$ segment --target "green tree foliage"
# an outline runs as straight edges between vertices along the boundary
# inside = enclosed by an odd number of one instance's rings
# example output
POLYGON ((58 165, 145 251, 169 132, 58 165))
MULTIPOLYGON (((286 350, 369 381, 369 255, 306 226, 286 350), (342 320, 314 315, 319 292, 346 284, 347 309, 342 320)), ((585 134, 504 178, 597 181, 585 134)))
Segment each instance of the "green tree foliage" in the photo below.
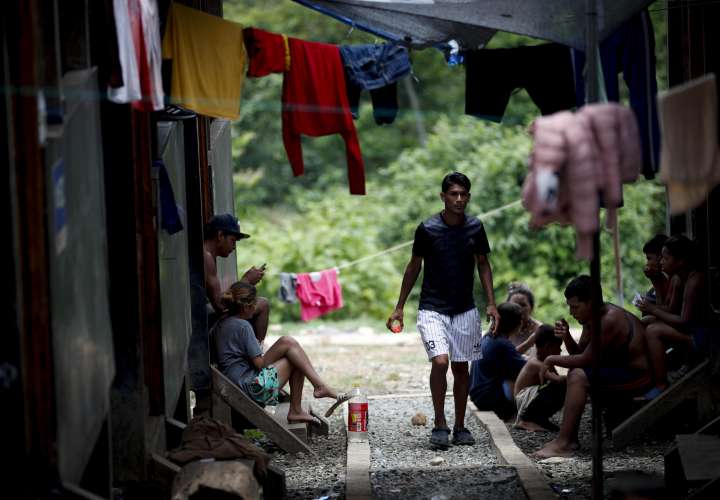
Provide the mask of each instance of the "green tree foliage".
MULTIPOLYGON (((522 127, 491 124, 467 117, 439 119, 425 146, 404 150, 397 159, 380 172, 381 181, 370 180, 366 197, 349 197, 343 186, 297 192, 296 208, 245 209, 243 223, 255 237, 240 247, 241 263, 246 249, 269 263, 267 278, 262 284, 262 292, 274 297, 277 292, 277 271, 306 272, 341 265, 411 239, 418 223, 441 209, 439 195, 441 178, 451 170, 464 171, 474 181, 469 213, 479 214, 518 200, 531 141, 522 127)), ((528 230, 529 215, 520 207, 513 207, 485 221, 491 245, 497 298, 503 301, 508 282, 519 280, 528 283, 537 295, 539 318, 549 321, 565 313, 562 291, 568 280, 578 273, 587 272, 588 265, 574 258, 574 230, 556 225, 537 231, 528 230)), ((381 318, 390 313, 396 300, 404 267, 410 255, 410 246, 400 250, 342 270, 340 275, 347 307, 329 316, 336 319, 361 316, 381 318)), ((648 287, 642 273, 643 261, 642 244, 661 228, 664 220, 664 201, 662 189, 654 183, 641 181, 625 189, 625 206, 620 212, 625 296, 648 287)), ((603 285, 607 299, 614 299, 614 269, 610 234, 602 234, 603 285)), ((298 307, 277 304, 274 310, 274 320, 293 320, 299 317, 298 307)), ((418 286, 407 309, 414 312, 418 286)), ((477 297, 483 296, 477 283, 477 297)))
MULTIPOLYGON (((363 94, 357 127, 366 166, 368 195, 360 197, 348 195, 344 145, 339 136, 303 139, 306 174, 294 179, 281 141, 280 102, 282 75, 273 75, 244 82, 241 119, 234 124, 233 152, 238 215, 253 238, 239 245, 239 268, 267 261, 269 268, 259 292, 273 298, 277 292, 277 272, 306 272, 344 264, 411 239, 418 223, 440 209, 439 187, 442 177, 451 170, 463 171, 474 181, 470 213, 479 214, 519 199, 530 143, 525 128, 538 113, 524 90, 514 93, 501 126, 463 116, 465 87, 463 67, 448 67, 441 53, 434 49, 411 52, 415 76, 399 85, 400 114, 393 125, 380 127, 374 123, 368 94, 363 94), (427 130, 427 141, 423 146, 421 129, 427 130), (410 91, 420 104, 413 109, 410 91)), ((562 291, 568 279, 581 272, 588 272, 588 264, 574 259, 574 230, 555 225, 536 232, 528 229, 529 216, 517 206, 485 221, 490 240, 497 298, 504 301, 507 283, 518 280, 528 283, 537 295, 537 317, 548 322, 566 313, 562 291)), ((339 44, 373 43, 374 37, 355 29, 349 35, 347 26, 289 1, 225 0, 225 17, 241 23, 304 39, 339 44)), ((330 320, 365 316, 381 319, 387 316, 394 305, 411 248, 406 248, 341 270, 346 307, 329 315, 330 320)), ((649 287, 642 274, 644 241, 664 228, 664 192, 658 184, 642 181, 625 188, 625 207, 619 213, 625 297, 649 287)), ((602 233, 602 268, 605 297, 615 299, 614 272, 611 235, 602 233)), ((652 13, 656 30, 659 86, 665 87, 665 27, 661 13, 652 13)), ((535 44, 539 41, 499 32, 490 42, 490 48, 535 44)), ((273 301, 273 322, 299 319, 298 306, 273 301)), ((418 284, 407 307, 408 321, 417 302, 418 284)))

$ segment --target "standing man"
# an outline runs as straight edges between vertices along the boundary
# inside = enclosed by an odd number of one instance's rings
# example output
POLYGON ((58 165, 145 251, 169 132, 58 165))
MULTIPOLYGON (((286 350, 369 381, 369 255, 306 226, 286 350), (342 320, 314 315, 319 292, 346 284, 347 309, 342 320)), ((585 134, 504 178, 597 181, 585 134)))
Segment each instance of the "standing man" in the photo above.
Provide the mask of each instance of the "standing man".
MULTIPOLYGON (((217 257, 227 258, 234 250, 238 240, 249 238, 251 236, 241 232, 238 219, 231 214, 213 215, 205 226, 204 233, 204 257, 205 285, 209 304, 212 308, 209 321, 210 328, 224 308, 221 299, 223 292, 217 270, 216 261, 217 257)), ((269 302, 264 297, 258 297, 255 314, 249 319, 259 343, 262 343, 267 333, 269 316, 269 302)), ((252 266, 239 280, 255 285, 262 280, 265 270, 265 264, 259 267, 252 266)))
POLYGON ((440 197, 444 204, 444 210, 420 224, 416 230, 411 259, 405 270, 398 302, 387 323, 390 330, 395 322, 403 323, 403 308, 425 262, 417 323, 431 366, 430 384, 435 416, 430 442, 433 447, 448 448, 450 431, 445 420, 444 403, 447 387, 446 373, 450 364, 454 378, 455 422, 452 443, 460 445, 472 445, 475 441, 471 433, 465 428, 464 421, 469 385, 468 362, 480 358, 481 330, 481 317, 475 306, 473 293, 474 273, 476 265, 487 300, 486 314, 496 325, 500 317, 495 305, 491 265, 487 257, 490 250, 483 224, 476 217, 466 216, 465 210, 470 198, 471 181, 463 174, 455 171, 443 179, 440 197))

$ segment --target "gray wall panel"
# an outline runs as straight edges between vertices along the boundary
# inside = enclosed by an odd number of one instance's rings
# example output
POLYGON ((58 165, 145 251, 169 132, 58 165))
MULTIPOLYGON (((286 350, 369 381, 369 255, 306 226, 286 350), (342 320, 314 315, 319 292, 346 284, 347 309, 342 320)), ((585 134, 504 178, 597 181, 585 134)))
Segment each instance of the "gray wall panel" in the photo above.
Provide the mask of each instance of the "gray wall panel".
POLYGON ((189 270, 188 255, 184 140, 182 122, 158 122, 158 139, 160 155, 166 167, 172 185, 176 203, 185 229, 170 236, 158 223, 158 248, 159 256, 164 378, 166 414, 170 416, 174 415, 187 367, 187 349, 191 331, 189 270))
POLYGON ((108 280, 103 161, 96 73, 94 69, 67 73, 63 80, 67 109, 61 136, 48 140, 46 153, 49 205, 50 234, 51 306, 58 421, 58 458, 61 478, 68 481, 78 481, 87 463, 109 408, 109 389, 115 369, 108 301, 108 280))
MULTIPOLYGON (((213 176, 213 205, 215 214, 228 213, 235 214, 234 202, 232 148, 231 139, 231 123, 227 120, 215 119, 211 125, 211 154, 210 158, 213 176)), ((236 254, 232 253, 228 258, 217 258, 218 275, 220 279, 222 289, 225 290, 237 280, 238 276, 236 254)))

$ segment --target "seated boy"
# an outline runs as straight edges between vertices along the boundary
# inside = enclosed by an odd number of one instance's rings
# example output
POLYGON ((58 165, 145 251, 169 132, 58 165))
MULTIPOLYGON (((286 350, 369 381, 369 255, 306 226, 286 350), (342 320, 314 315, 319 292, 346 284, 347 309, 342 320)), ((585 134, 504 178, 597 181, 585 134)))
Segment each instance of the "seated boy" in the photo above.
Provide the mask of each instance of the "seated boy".
POLYGON ((488 335, 482 338, 481 351, 481 359, 472 362, 470 378, 470 398, 480 411, 494 411, 502 420, 508 420, 512 418, 515 412, 515 408, 513 396, 514 381, 525 364, 525 359, 516 349, 508 337, 517 333, 521 327, 523 311, 521 307, 516 303, 505 302, 497 307, 500 317, 494 336, 488 335))
POLYGON ((515 399, 518 413, 515 426, 530 431, 558 430, 557 426, 548 419, 562 408, 565 397, 566 388, 565 377, 558 374, 554 366, 547 370, 543 376, 543 362, 549 355, 559 355, 561 351, 562 338, 555 335, 553 326, 547 325, 541 325, 535 333, 536 358, 530 358, 518 375, 515 385, 515 399))

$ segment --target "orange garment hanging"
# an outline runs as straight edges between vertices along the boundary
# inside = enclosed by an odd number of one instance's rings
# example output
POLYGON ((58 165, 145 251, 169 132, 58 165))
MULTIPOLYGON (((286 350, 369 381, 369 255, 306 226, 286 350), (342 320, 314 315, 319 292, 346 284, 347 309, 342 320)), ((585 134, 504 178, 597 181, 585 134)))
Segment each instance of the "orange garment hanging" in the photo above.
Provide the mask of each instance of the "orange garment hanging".
POLYGON ((243 40, 243 27, 239 24, 181 5, 172 3, 162 46, 163 58, 173 60, 171 90, 171 102, 203 115, 234 120, 239 118, 241 89, 244 80, 247 55, 243 40))

